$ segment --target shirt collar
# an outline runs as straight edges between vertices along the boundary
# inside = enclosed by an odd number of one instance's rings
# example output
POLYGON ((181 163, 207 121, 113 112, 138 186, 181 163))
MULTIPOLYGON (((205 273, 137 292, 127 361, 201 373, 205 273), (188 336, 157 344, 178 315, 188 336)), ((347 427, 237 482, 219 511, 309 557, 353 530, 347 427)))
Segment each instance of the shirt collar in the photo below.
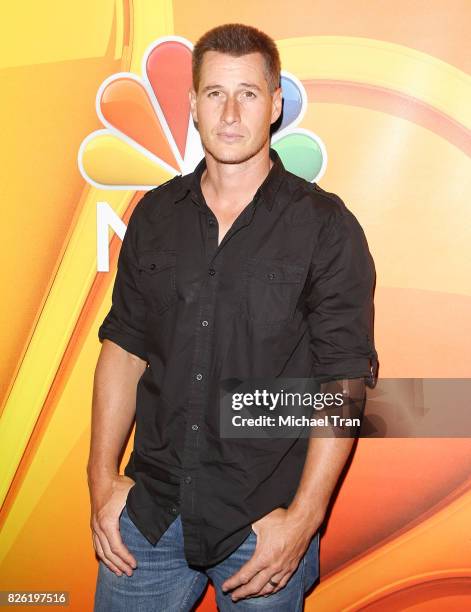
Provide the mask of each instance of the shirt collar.
MULTIPOLYGON (((269 154, 273 164, 265 179, 258 189, 254 197, 255 201, 259 197, 268 209, 271 210, 275 201, 276 196, 286 175, 286 171, 279 155, 276 150, 270 147, 269 154)), ((181 177, 179 183, 179 189, 175 196, 175 203, 181 201, 190 192, 194 195, 197 202, 199 203, 203 197, 201 189, 201 177, 206 167, 206 161, 204 156, 193 172, 181 177)))

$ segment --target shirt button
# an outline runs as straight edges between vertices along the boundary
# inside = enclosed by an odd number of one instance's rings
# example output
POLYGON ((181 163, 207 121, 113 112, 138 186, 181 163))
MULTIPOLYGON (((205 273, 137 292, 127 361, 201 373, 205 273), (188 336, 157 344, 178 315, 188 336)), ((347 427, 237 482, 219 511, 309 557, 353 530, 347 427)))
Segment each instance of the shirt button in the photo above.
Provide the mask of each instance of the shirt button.
POLYGON ((192 477, 190 476, 186 476, 184 480, 186 484, 190 484, 192 480, 192 477))
POLYGON ((202 322, 202 326, 208 326, 208 322, 207 320, 203 320, 202 322))
POLYGON ((202 380, 203 376, 201 373, 199 373, 196 375, 196 379, 199 381, 202 380))
POLYGON ((193 424, 192 426, 192 430, 196 431, 197 429, 198 431, 199 427, 197 424, 193 424))
POLYGON ((215 225, 215 219, 211 217, 210 219, 209 217, 209 225, 215 225))
POLYGON ((178 509, 175 507, 171 507, 170 510, 173 514, 177 514, 178 513, 178 509))
POLYGON ((213 276, 216 272, 214 268, 210 268, 209 271, 208 271, 211 276, 213 276))

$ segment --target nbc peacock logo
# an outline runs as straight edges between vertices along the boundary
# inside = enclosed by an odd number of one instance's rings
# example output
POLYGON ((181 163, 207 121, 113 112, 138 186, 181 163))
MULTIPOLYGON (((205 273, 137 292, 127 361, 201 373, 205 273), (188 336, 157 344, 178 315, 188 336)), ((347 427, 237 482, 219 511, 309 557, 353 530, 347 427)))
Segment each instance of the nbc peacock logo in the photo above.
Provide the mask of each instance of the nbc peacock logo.
MULTIPOLYGON (((186 174, 192 171, 204 154, 199 136, 191 117, 188 93, 192 83, 191 70, 192 44, 180 36, 167 36, 154 41, 143 56, 141 77, 129 72, 122 72, 111 75, 99 87, 96 100, 96 109, 98 116, 105 127, 88 135, 80 145, 78 163, 81 174, 88 183, 100 189, 147 190, 161 184, 177 174, 186 174)), ((307 96, 302 83, 292 74, 282 71, 281 80, 283 99, 283 113, 271 138, 271 146, 276 149, 287 169, 297 175, 311 182, 317 181, 324 174, 327 162, 326 149, 321 139, 311 131, 298 127, 304 116, 307 106, 307 96)))

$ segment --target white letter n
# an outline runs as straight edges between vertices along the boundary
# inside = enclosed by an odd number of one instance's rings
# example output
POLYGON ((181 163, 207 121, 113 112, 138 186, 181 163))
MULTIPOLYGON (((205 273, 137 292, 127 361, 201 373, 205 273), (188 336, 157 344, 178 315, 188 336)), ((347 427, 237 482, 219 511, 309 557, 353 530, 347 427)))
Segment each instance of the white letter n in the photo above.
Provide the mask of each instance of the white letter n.
POLYGON ((97 271, 101 271, 105 272, 109 271, 109 233, 108 228, 110 228, 123 240, 127 227, 121 219, 107 202, 97 202, 97 271))

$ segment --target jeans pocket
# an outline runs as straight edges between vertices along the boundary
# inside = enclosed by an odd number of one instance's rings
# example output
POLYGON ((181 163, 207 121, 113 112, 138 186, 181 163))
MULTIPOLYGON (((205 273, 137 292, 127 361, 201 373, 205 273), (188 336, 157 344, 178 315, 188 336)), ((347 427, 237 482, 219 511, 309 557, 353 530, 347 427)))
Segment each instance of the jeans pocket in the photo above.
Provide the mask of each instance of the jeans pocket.
POLYGON ((320 536, 318 531, 313 537, 305 554, 304 559, 304 591, 309 590, 319 577, 320 567, 319 561, 320 543, 320 536))
POLYGON ((123 524, 123 523, 131 521, 127 512, 126 505, 125 505, 122 510, 119 516, 119 528, 121 532, 123 524))

